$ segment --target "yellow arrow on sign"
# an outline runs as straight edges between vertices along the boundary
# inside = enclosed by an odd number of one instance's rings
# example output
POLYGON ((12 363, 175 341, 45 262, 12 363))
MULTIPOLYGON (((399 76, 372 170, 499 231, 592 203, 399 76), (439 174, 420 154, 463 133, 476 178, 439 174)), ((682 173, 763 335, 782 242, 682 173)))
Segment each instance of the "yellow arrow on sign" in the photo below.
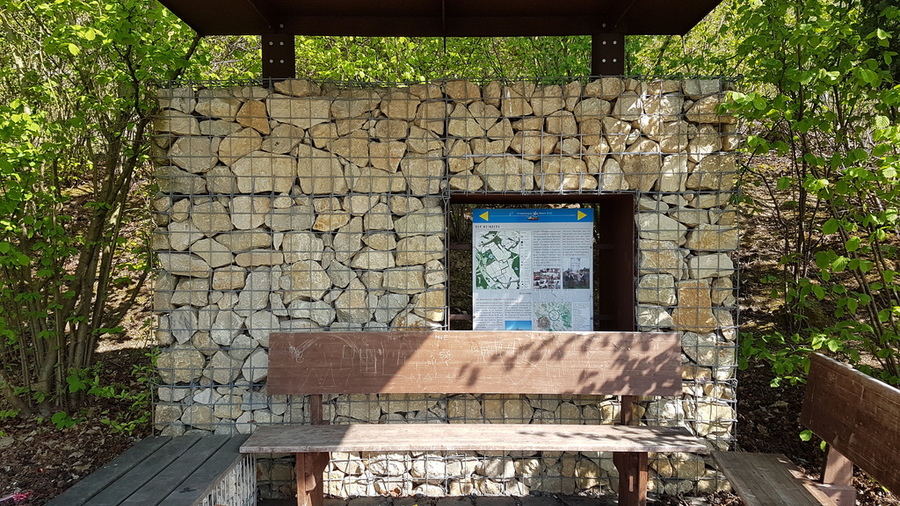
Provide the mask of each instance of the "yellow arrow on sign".
POLYGON ((481 218, 485 221, 489 221, 489 212, 485 212, 478 216, 481 218))
POLYGON ((578 211, 577 214, 577 220, 580 220, 587 216, 587 214, 581 211, 578 211))

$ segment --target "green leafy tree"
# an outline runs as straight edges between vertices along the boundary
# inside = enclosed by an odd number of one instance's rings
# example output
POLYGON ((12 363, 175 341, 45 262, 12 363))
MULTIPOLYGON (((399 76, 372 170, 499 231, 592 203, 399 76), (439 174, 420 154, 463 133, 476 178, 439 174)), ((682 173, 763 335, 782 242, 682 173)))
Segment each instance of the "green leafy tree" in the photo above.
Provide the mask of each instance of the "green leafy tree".
POLYGON ((122 234, 123 225, 136 218, 135 183, 144 179, 154 105, 152 79, 178 78, 200 40, 157 3, 143 0, 75 0, 33 1, 0 0, 0 26, 6 45, 0 59, 0 391, 13 408, 25 413, 74 408, 85 392, 70 380, 92 365, 97 341, 104 334, 120 332, 119 325, 147 276, 147 257, 140 244, 130 244, 122 234))
MULTIPOLYGON (((759 0, 738 5, 735 19, 746 32, 737 49, 748 70, 749 92, 733 93, 733 111, 748 120, 757 133, 748 137, 747 146, 752 154, 776 153, 788 159, 788 167, 779 172, 760 166, 748 172, 747 181, 765 188, 778 228, 772 231, 781 241, 781 274, 772 278, 774 292, 780 299, 786 332, 745 337, 743 344, 745 353, 772 361, 780 378, 797 379, 808 351, 824 349, 843 354, 865 370, 892 382, 900 382, 900 296, 900 279, 897 275, 898 213, 900 206, 900 129, 895 112, 900 100, 900 90, 892 80, 892 34, 880 28, 869 29, 861 2, 824 0, 759 0), (868 367, 863 358, 876 360, 880 367, 868 367)), ((888 6, 879 13, 879 24, 896 25, 900 10, 888 6)))

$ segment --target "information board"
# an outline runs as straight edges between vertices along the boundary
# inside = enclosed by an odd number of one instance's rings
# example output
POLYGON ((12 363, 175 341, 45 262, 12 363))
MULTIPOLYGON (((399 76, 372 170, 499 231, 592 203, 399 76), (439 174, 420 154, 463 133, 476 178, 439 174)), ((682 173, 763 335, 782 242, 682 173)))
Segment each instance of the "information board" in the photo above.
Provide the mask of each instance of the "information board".
POLYGON ((593 209, 568 208, 564 209, 473 209, 473 329, 478 330, 587 331, 593 330, 593 274, 593 209))

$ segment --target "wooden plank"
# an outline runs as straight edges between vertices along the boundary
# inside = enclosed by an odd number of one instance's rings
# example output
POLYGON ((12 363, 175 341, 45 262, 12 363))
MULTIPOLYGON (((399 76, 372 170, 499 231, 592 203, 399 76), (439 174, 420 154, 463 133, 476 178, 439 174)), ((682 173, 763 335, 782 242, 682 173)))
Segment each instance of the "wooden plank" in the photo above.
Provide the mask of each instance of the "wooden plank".
POLYGON ((49 502, 47 506, 81 506, 144 460, 158 449, 170 441, 172 437, 148 437, 139 442, 112 461, 78 482, 67 490, 49 502))
POLYGON ((619 473, 618 496, 618 504, 624 506, 646 506, 646 496, 647 490, 649 457, 647 453, 625 452, 613 454, 614 464, 619 473))
POLYGON ((823 505, 834 506, 833 502, 824 494, 816 489, 813 483, 798 478, 802 476, 802 472, 783 455, 739 452, 713 452, 713 458, 747 506, 819 506, 823 505))
POLYGON ((200 440, 200 436, 180 436, 169 441, 104 489, 94 496, 90 502, 90 506, 117 506, 168 466, 193 446, 200 440))
POLYGON ((436 331, 432 332, 369 332, 275 333, 270 336, 269 371, 266 389, 270 395, 364 393, 485 393, 508 394, 568 394, 681 395, 681 350, 679 334, 612 332, 499 332, 436 331))
POLYGON ((811 364, 800 421, 839 452, 874 478, 883 486, 895 493, 900 493, 900 437, 900 390, 866 375, 844 364, 815 353, 811 358, 811 364))
POLYGON ((192 446, 189 451, 182 454, 166 467, 156 474, 140 488, 130 495, 119 504, 122 506, 151 506, 159 504, 162 499, 179 487, 184 478, 192 473, 227 441, 227 437, 221 436, 214 436, 210 437, 203 437, 192 446))
POLYGON ((288 425, 259 427, 241 447, 241 453, 279 453, 357 451, 457 451, 480 450, 516 451, 598 451, 621 452, 693 452, 706 453, 706 447, 701 440, 680 427, 646 427, 606 425, 469 424, 355 424, 351 425, 288 425))
MULTIPOLYGON (((240 453, 240 447, 247 439, 249 435, 239 435, 235 436, 204 436, 202 440, 211 440, 210 447, 214 446, 215 441, 221 442, 213 453, 205 453, 205 459, 188 474, 182 476, 179 485, 169 495, 162 498, 156 503, 146 503, 170 506, 190 506, 197 504, 211 492, 216 485, 243 457, 240 453)), ((195 451, 196 446, 190 452, 195 451)))
POLYGON ((324 502, 324 487, 323 474, 325 469, 328 464, 330 456, 328 453, 295 453, 296 467, 295 465, 297 484, 297 506, 323 506, 324 502))

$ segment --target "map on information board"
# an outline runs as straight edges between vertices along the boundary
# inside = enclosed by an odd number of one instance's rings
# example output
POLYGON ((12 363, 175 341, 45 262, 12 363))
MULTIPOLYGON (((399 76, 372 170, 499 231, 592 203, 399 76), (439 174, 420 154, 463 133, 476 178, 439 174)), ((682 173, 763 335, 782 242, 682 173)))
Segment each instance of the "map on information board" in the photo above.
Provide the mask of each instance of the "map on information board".
POLYGON ((593 209, 473 209, 473 328, 477 330, 511 330, 566 331, 593 330, 592 313, 593 278, 592 273, 593 209))

